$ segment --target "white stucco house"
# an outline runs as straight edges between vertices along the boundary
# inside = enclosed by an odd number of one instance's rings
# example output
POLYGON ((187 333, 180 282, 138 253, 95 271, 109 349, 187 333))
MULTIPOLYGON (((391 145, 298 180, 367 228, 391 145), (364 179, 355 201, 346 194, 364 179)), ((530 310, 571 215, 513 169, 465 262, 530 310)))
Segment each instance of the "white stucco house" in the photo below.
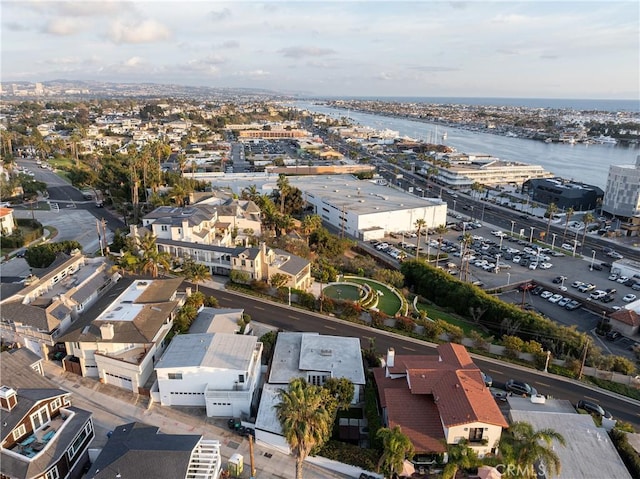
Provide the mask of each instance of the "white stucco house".
POLYGON ((100 378, 103 382, 136 392, 151 387, 147 382, 153 372, 155 363, 160 359, 168 344, 167 336, 171 330, 176 312, 184 303, 188 293, 177 292, 183 278, 170 279, 138 280, 124 278, 105 296, 88 311, 60 341, 64 342, 68 355, 63 362, 65 370, 75 372, 83 376, 100 378))
POLYGON ((322 335, 308 332, 279 332, 267 380, 263 388, 255 425, 256 441, 289 453, 290 449, 282 433, 281 427, 276 415, 274 406, 279 402, 279 390, 287 388, 290 380, 302 377, 309 383, 322 386, 328 378, 347 378, 354 384, 354 395, 353 404, 359 403, 362 399, 366 379, 361 355, 360 342, 358 338, 322 335))
POLYGON ((204 406, 209 417, 250 417, 256 390, 260 382, 261 370, 262 344, 253 336, 223 333, 182 334, 175 337, 156 366, 158 397, 160 403, 164 406, 204 406))

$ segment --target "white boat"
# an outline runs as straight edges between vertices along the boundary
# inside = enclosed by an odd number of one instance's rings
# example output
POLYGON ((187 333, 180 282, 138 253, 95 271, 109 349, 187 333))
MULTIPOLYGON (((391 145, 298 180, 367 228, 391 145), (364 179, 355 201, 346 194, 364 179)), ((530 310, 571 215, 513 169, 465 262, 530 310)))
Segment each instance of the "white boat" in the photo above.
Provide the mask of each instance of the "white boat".
POLYGON ((601 135, 599 137, 595 138, 594 139, 595 142, 601 144, 617 144, 617 140, 616 139, 609 136, 605 136, 601 135))

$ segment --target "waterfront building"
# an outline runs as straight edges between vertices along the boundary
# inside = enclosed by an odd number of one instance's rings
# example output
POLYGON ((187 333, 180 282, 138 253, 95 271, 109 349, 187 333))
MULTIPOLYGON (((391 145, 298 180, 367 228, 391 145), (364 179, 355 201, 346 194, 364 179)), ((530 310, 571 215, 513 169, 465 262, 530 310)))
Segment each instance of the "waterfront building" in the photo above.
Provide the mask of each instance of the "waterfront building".
POLYGON ((557 177, 555 178, 538 178, 525 181, 522 187, 523 193, 528 194, 534 201, 545 204, 549 204, 553 203, 561 210, 572 208, 577 211, 590 210, 595 209, 602 200, 604 195, 603 190, 598 187, 557 177))
POLYGON ((554 176, 539 165, 533 165, 512 161, 504 161, 490 155, 458 153, 445 153, 436 155, 436 160, 434 164, 427 163, 419 170, 420 174, 427 176, 429 168, 435 167, 438 171, 434 178, 439 183, 453 187, 469 187, 475 183, 486 185, 502 185, 511 183, 519 185, 528 180, 538 178, 548 178, 554 176))
POLYGON ((614 165, 610 166, 602 207, 602 210, 614 216, 629 218, 640 213, 640 155, 638 155, 635 165, 614 165))
POLYGON ((415 230, 415 224, 418 219, 425 219, 425 227, 432 228, 446 224, 447 205, 440 198, 424 198, 409 194, 399 190, 368 181, 361 181, 350 175, 333 175, 331 176, 318 176, 290 177, 289 181, 291 185, 301 190, 305 201, 313 208, 313 212, 321 216, 322 220, 342 233, 362 240, 379 239, 389 232, 399 233, 405 231, 415 230))
POLYGON ((300 129, 278 129, 264 130, 261 129, 257 130, 242 130, 238 132, 239 140, 254 139, 285 139, 304 138, 313 136, 308 131, 300 129))

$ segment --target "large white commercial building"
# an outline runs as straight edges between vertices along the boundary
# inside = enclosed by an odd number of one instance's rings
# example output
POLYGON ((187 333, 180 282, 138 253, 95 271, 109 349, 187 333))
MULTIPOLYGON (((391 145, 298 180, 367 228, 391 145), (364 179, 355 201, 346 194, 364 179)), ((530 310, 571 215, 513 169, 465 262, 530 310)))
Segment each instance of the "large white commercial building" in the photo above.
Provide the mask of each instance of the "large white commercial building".
POLYGON ((422 198, 387 186, 383 186, 371 181, 360 180, 350 175, 334 175, 330 176, 289 177, 290 184, 301 190, 304 198, 324 221, 346 235, 364 240, 382 238, 386 233, 416 230, 416 220, 425 220, 425 227, 432 228, 446 224, 447 205, 440 198, 422 198))
POLYGON ((614 165, 610 166, 603 202, 602 209, 611 215, 629 218, 640 213, 640 155, 638 155, 635 165, 614 165))

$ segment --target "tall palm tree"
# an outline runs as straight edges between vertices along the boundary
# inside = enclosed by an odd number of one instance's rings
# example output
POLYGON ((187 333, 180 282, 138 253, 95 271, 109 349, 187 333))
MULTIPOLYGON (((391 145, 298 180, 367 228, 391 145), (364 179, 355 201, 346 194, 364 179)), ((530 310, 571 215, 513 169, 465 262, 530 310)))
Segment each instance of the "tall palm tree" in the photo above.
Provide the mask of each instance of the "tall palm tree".
POLYGON ((518 466, 518 472, 526 479, 536 478, 540 470, 544 470, 547 477, 561 474, 561 463, 559 457, 553 448, 554 440, 564 447, 566 443, 564 437, 553 429, 543 429, 536 431, 531 424, 524 422, 516 422, 511 424, 508 430, 502 436, 500 443, 500 450, 504 461, 511 462, 518 466))
POLYGON ((566 240, 566 236, 569 222, 570 222, 571 218, 575 212, 575 210, 571 207, 569 207, 566 212, 566 221, 563 236, 563 244, 566 240))
POLYGON ((203 282, 211 278, 211 273, 208 267, 204 264, 195 262, 191 257, 185 259, 183 266, 183 274, 187 280, 193 282, 196 286, 196 292, 198 291, 200 282, 203 282))
POLYGON ((439 235, 438 238, 438 248, 436 258, 436 266, 440 265, 439 264, 439 261, 442 243, 443 241, 443 237, 442 235, 446 233, 447 229, 446 225, 438 225, 440 226, 436 227, 435 232, 439 235))
POLYGON ((558 208, 556 204, 552 202, 548 206, 546 212, 548 216, 548 221, 547 228, 545 236, 545 240, 549 235, 551 222, 553 219, 554 214, 558 211, 558 208))
POLYGON ((277 181, 277 186, 279 190, 280 202, 280 214, 284 215, 284 210, 285 200, 286 196, 290 193, 291 189, 287 176, 281 173, 277 181))
POLYGON ((307 238, 307 246, 309 243, 309 236, 315 231, 322 226, 322 218, 316 214, 311 215, 306 215, 303 219, 301 223, 303 233, 307 238))
POLYGON ((277 417, 281 425, 284 436, 296 459, 296 479, 303 479, 303 462, 314 447, 322 445, 329 436, 332 426, 331 406, 333 401, 327 389, 309 384, 303 378, 297 378, 290 381, 288 390, 281 389, 279 393, 280 402, 275 405, 277 417))
MULTIPOLYGON (((417 260, 419 256, 420 244, 422 229, 426 224, 426 221, 423 219, 417 219, 415 223, 415 225, 417 229, 417 241, 416 254, 416 258, 417 260)), ((427 258, 428 262, 429 258, 427 258)))
POLYGON ((412 459, 414 452, 414 447, 410 440, 401 430, 401 426, 396 426, 392 429, 386 428, 380 428, 376 434, 378 438, 382 439, 383 447, 383 452, 379 460, 377 468, 378 472, 383 471, 386 475, 390 476, 401 471, 405 459, 412 459))
POLYGON ((442 479, 454 479, 459 469, 469 469, 477 467, 482 463, 475 451, 468 447, 468 441, 464 439, 456 444, 447 444, 447 451, 448 461, 444 468, 442 475, 442 479))
POLYGON ((590 224, 595 221, 595 216, 590 212, 586 212, 583 216, 582 220, 584 224, 584 228, 582 242, 581 251, 585 250, 584 249, 585 240, 589 224, 590 224))

